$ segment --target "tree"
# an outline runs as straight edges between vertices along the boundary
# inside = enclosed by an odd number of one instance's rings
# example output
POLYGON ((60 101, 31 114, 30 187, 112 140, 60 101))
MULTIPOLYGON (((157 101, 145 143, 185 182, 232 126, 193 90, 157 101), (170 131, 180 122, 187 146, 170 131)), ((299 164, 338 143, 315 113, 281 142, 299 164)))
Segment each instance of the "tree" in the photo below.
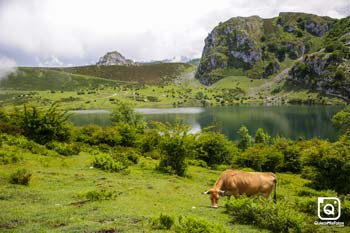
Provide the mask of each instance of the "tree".
POLYGON ((113 110, 111 114, 111 118, 112 122, 117 123, 126 123, 133 126, 140 128, 144 128, 145 124, 145 123, 142 118, 141 115, 137 114, 131 106, 126 104, 127 103, 119 103, 117 107, 113 110))
POLYGON ((177 122, 173 125, 169 124, 164 124, 156 121, 155 125, 163 136, 160 143, 160 148, 162 155, 158 168, 161 171, 180 176, 186 176, 187 164, 186 158, 190 155, 190 145, 189 140, 190 138, 188 134, 189 128, 187 125, 184 125, 177 122))
POLYGON ((267 132, 265 133, 262 128, 258 128, 255 135, 255 143, 257 143, 268 144, 270 139, 270 135, 267 132))
POLYGON ((34 106, 29 107, 25 106, 23 113, 20 113, 20 126, 23 130, 25 136, 31 139, 40 144, 45 144, 54 140, 61 141, 66 141, 70 138, 71 134, 71 129, 67 120, 69 116, 66 111, 59 111, 57 105, 58 104, 54 104, 46 111, 41 110, 34 106))
POLYGON ((350 132, 350 107, 348 106, 334 115, 331 120, 334 127, 338 129, 344 134, 349 134, 350 132))
POLYGON ((244 151, 245 150, 251 146, 251 142, 252 140, 248 130, 243 124, 238 131, 237 133, 238 133, 240 137, 240 142, 239 140, 238 146, 240 149, 244 151))

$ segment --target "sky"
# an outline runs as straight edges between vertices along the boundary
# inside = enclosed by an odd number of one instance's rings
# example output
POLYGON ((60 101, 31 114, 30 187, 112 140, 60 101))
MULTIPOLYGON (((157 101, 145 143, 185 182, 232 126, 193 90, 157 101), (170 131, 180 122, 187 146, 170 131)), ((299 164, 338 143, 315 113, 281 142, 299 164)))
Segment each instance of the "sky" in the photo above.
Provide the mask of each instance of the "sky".
POLYGON ((10 64, 20 66, 65 66, 95 64, 99 58, 109 51, 117 50, 127 58, 137 61, 144 61, 168 59, 177 56, 185 56, 189 58, 200 58, 205 38, 212 29, 219 23, 227 20, 232 17, 258 15, 264 18, 268 18, 278 16, 279 12, 291 11, 313 13, 319 15, 325 15, 336 18, 340 18, 350 15, 350 0, 250 0, 125 0, 5 0, 0 0, 0 72, 10 64))

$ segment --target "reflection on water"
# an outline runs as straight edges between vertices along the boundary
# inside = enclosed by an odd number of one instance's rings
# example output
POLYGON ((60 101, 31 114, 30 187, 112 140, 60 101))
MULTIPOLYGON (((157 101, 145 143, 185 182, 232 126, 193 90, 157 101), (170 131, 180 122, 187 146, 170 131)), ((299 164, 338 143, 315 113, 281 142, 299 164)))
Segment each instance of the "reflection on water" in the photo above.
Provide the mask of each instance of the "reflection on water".
MULTIPOLYGON (((302 138, 310 138, 317 137, 332 140, 337 140, 338 134, 332 126, 330 120, 335 113, 342 108, 339 106, 232 106, 228 107, 196 108, 140 108, 135 111, 141 113, 148 122, 153 121, 170 122, 172 123, 178 120, 191 126, 191 132, 195 133, 208 126, 215 126, 215 129, 225 134, 230 140, 238 140, 237 130, 242 125, 247 126, 251 135, 254 135, 255 131, 261 127, 271 135, 274 136, 278 135, 295 139, 302 138)), ((97 124, 102 126, 106 126, 111 124, 107 111, 86 110, 78 112, 75 111, 70 120, 76 125, 97 124)))
POLYGON ((204 108, 196 107, 184 107, 180 108, 137 108, 135 111, 142 114, 146 115, 165 114, 187 114, 185 115, 192 114, 198 114, 204 112, 205 110, 204 108))

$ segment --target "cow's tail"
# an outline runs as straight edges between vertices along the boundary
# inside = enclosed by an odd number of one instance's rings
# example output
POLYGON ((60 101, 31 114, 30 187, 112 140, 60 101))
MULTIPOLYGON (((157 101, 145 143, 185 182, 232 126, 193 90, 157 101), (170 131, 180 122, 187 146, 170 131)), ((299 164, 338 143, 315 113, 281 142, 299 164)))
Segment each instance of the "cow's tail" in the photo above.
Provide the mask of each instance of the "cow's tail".
POLYGON ((277 201, 277 177, 278 176, 274 175, 274 203, 278 202, 277 201))

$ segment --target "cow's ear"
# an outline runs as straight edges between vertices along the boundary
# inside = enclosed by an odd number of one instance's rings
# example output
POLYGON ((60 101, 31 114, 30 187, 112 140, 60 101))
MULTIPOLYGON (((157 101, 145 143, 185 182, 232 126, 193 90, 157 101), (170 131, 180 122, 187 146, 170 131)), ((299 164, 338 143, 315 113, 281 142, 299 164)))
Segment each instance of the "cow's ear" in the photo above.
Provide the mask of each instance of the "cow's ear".
POLYGON ((202 193, 204 194, 210 194, 211 192, 212 191, 208 190, 204 192, 202 193))
POLYGON ((224 196, 225 195, 225 191, 219 190, 219 195, 224 196))

